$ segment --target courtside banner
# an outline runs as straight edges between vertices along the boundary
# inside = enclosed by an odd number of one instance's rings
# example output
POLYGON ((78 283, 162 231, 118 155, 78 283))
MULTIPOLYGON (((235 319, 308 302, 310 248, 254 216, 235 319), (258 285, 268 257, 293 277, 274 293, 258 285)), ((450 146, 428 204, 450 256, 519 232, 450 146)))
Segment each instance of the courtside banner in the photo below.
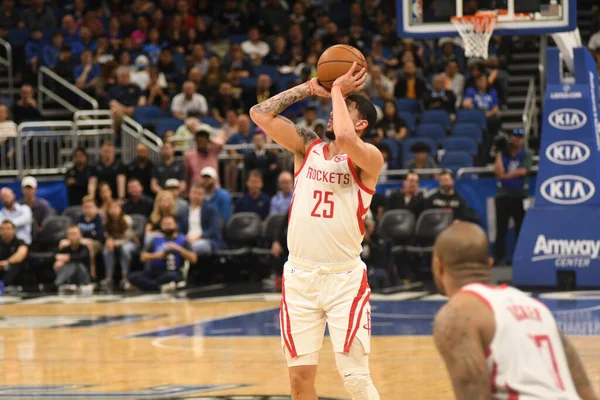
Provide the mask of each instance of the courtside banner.
POLYGON ((548 79, 543 114, 539 168, 536 185, 535 204, 527 213, 520 233, 513 261, 513 284, 529 286, 556 286, 557 271, 564 270, 576 271, 576 281, 579 286, 593 287, 600 286, 600 262, 598 258, 600 247, 600 127, 598 121, 598 77, 594 60, 586 48, 581 47, 574 50, 575 71, 575 83, 561 83, 559 49, 548 48, 548 79))

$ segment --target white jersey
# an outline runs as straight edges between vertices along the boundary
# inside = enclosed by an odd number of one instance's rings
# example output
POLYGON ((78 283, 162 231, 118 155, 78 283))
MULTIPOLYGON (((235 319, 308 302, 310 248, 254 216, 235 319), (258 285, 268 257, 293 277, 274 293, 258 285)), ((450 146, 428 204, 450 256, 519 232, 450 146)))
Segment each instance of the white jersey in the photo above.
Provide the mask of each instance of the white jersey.
POLYGON ((290 208, 288 234, 289 259, 307 264, 322 265, 330 265, 348 263, 359 259, 362 249, 361 243, 364 235, 364 218, 369 208, 373 192, 360 181, 349 157, 344 154, 337 155, 330 160, 326 160, 326 153, 329 145, 317 139, 308 148, 302 165, 295 175, 294 192, 290 208))
POLYGON ((574 385, 556 322, 548 308, 542 303, 517 289, 504 285, 495 287, 477 283, 473 283, 462 288, 460 292, 468 292, 477 296, 490 307, 494 315, 496 326, 493 339, 487 354, 487 362, 493 398, 500 400, 578 400, 579 396, 574 385))

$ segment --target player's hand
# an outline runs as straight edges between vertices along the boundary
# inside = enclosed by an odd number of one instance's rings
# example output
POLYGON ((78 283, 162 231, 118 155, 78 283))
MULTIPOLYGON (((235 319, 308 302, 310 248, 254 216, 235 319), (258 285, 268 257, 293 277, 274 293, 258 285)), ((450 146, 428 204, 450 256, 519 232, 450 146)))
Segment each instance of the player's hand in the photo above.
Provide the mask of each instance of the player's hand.
POLYGON ((328 90, 319 83, 318 78, 315 77, 310 80, 311 84, 314 91, 314 95, 321 97, 331 98, 331 94, 329 90, 328 90))
POLYGON ((352 93, 362 90, 365 84, 367 73, 366 69, 364 67, 360 68, 358 67, 356 62, 354 62, 348 72, 334 81, 333 85, 339 85, 342 90, 342 94, 345 96, 349 95, 352 93))

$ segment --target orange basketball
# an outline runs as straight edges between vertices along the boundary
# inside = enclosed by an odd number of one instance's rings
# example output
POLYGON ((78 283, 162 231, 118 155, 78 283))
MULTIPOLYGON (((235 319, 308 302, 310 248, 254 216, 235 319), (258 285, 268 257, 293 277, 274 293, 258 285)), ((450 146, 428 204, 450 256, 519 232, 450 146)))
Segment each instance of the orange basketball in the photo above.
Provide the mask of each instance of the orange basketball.
POLYGON ((367 67, 367 63, 363 54, 357 49, 348 45, 339 44, 331 47, 324 51, 320 57, 317 64, 317 73, 318 79, 321 85, 328 89, 330 89, 335 79, 347 73, 354 62, 357 62, 358 67, 367 67))

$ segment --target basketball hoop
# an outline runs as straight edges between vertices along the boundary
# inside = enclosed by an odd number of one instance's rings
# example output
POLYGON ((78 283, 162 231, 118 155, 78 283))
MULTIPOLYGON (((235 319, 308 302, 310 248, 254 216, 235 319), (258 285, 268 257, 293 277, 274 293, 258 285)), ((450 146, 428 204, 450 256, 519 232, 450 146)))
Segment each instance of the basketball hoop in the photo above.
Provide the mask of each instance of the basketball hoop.
POLYGON ((451 20, 463 40, 465 49, 465 56, 469 58, 474 57, 488 58, 488 45, 494 30, 497 19, 496 12, 478 12, 474 15, 464 16, 453 16, 451 20))

